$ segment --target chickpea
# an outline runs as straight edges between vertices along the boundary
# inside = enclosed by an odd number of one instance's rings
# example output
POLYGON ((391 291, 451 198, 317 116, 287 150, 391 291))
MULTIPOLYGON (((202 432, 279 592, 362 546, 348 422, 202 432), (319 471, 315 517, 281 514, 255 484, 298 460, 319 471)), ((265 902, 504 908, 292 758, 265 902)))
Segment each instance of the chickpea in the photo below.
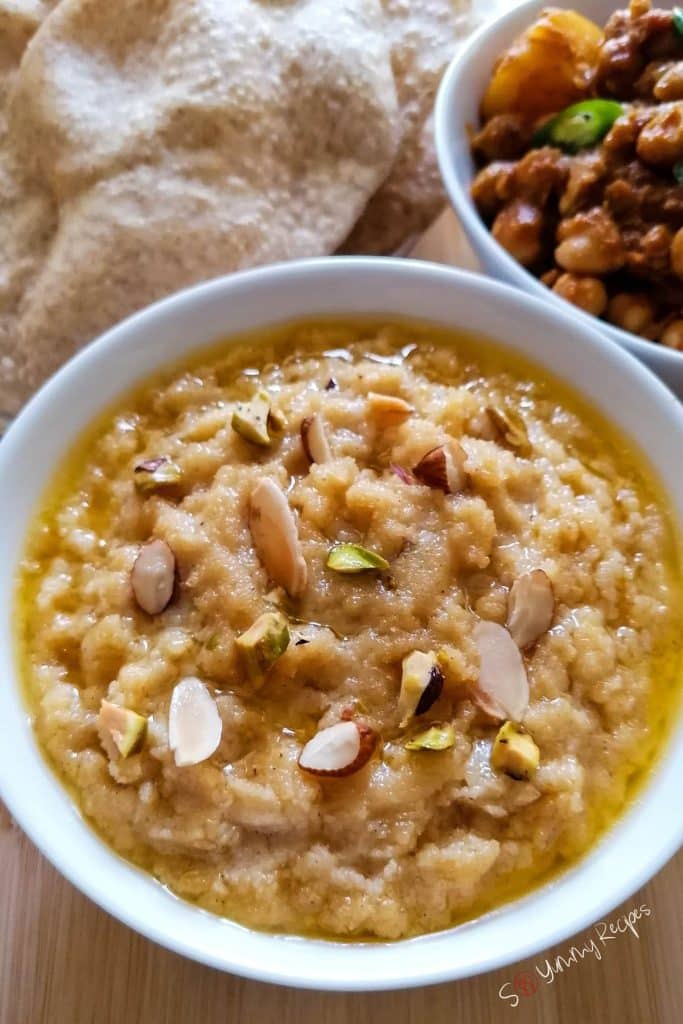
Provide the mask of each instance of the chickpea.
POLYGON ((543 219, 541 211, 537 207, 521 200, 516 200, 503 208, 494 221, 492 228, 492 234, 507 251, 524 266, 530 266, 539 259, 542 251, 542 237, 543 219))
POLYGON ((578 214, 574 217, 560 222, 557 234, 559 244, 555 251, 556 262, 565 270, 579 274, 601 275, 621 268, 625 262, 626 254, 621 234, 609 214, 600 207, 595 207, 587 212, 578 214))
POLYGON ((553 287, 554 292, 581 309, 595 316, 601 316, 607 306, 607 292, 605 286, 599 278, 587 276, 583 277, 568 273, 564 273, 558 278, 553 287))
POLYGON ((515 165, 511 162, 496 161, 479 171, 471 186, 471 195, 474 202, 481 214, 486 217, 494 216, 504 204, 507 197, 509 182, 515 165))
POLYGON ((653 304, 646 295, 638 294, 618 293, 610 299, 607 309, 607 318, 618 327, 635 334, 642 335, 653 324, 655 313, 653 304))
POLYGON ((671 269, 676 276, 683 279, 683 228, 680 228, 673 237, 670 247, 670 257, 671 269))
POLYGON ((667 66, 656 82, 653 91, 655 97, 661 101, 673 101, 683 99, 683 60, 667 66))
POLYGON ((668 347, 676 349, 680 351, 683 350, 683 319, 677 319, 669 323, 662 332, 659 339, 661 343, 668 347))
POLYGON ((641 130, 636 147, 638 156, 646 163, 657 165, 672 165, 683 158, 683 102, 677 102, 658 110, 641 130))

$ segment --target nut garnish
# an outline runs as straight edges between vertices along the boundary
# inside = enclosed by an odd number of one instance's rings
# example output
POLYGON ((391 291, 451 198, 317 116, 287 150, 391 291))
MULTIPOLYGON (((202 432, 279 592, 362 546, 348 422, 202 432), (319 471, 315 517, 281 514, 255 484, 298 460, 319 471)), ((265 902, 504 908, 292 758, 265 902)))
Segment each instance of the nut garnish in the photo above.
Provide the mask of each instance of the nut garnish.
POLYGON ((175 764, 179 767, 197 764, 209 758, 216 750, 220 742, 222 731, 222 722, 215 702, 204 683, 196 677, 185 677, 174 688, 170 705, 168 729, 169 747, 174 753, 175 764))
POLYGON ((404 728, 413 716, 418 716, 428 711, 441 694, 444 681, 444 676, 435 653, 415 651, 403 658, 401 686, 398 707, 401 718, 400 727, 404 728))
POLYGON ((472 695, 481 708, 494 718, 521 720, 527 708, 529 699, 529 687, 525 668, 519 649, 506 628, 490 621, 482 620, 474 627, 473 636, 480 655, 479 679, 472 695))
POLYGON ((144 741, 147 725, 147 718, 129 709, 103 699, 101 703, 98 718, 98 732, 103 746, 109 757, 115 757, 117 752, 123 759, 139 751, 144 741))
POLYGON ((271 399, 268 393, 262 389, 257 392, 250 401, 237 403, 233 412, 231 424, 236 433, 249 442, 264 447, 269 446, 272 442, 270 431, 278 431, 284 429, 284 421, 281 415, 271 407, 271 399))
POLYGON ((513 583, 508 598, 508 606, 507 629, 519 648, 524 649, 532 644, 549 629, 553 619, 555 603, 552 584, 547 574, 542 569, 536 569, 521 576, 513 583))
POLYGON ((400 479, 404 484, 411 485, 415 483, 414 478, 410 471, 398 464, 392 463, 389 467, 390 471, 400 479))
POLYGON ((367 398, 371 413, 379 419, 387 427, 400 424, 414 412, 413 407, 399 397, 369 391, 367 398))
POLYGON ((490 404, 487 408, 487 414, 494 427, 497 436, 496 440, 525 457, 531 454, 532 449, 524 419, 508 400, 503 404, 495 406, 490 404))
POLYGON ((370 727, 346 719, 318 732, 306 743, 299 756, 298 763, 300 768, 309 773, 320 776, 337 777, 347 776, 357 771, 365 765, 374 751, 378 738, 376 733, 370 727))
POLYGON ((435 725, 424 731, 414 736, 405 743, 405 748, 409 750, 423 750, 440 751, 448 749, 454 746, 455 742, 455 732, 454 727, 450 724, 443 725, 435 725))
POLYGON ((131 573, 131 583, 136 602, 142 610, 151 615, 159 614, 166 608, 172 598, 175 582, 176 559, 173 552, 165 540, 155 539, 143 545, 134 563, 131 573))
POLYGON ((324 420, 320 413, 316 413, 304 419, 301 424, 301 436, 303 448, 309 463, 323 463, 330 460, 332 456, 326 433, 324 420))
POLYGON ((427 452, 413 469, 413 473, 419 482, 431 488, 438 489, 447 494, 455 494, 462 490, 466 481, 466 474, 465 470, 466 454, 459 443, 452 441, 450 443, 438 446, 427 452))
POLYGON ((307 585, 307 567, 301 549, 295 517, 282 491, 270 478, 264 478, 256 485, 250 497, 249 516, 249 526, 256 551, 270 577, 292 596, 299 596, 307 585))
POLYGON ((251 679, 256 680, 263 676, 286 650, 290 641, 290 632, 287 618, 280 612, 272 611, 261 614, 246 632, 237 638, 235 642, 242 655, 251 679))
POLYGON ((360 545, 351 543, 341 543, 336 545, 329 551, 326 566, 340 573, 351 574, 374 570, 386 570, 390 568, 389 562, 377 553, 360 545))
POLYGON ((136 465, 134 469, 134 482, 136 489, 142 493, 150 493, 156 490, 174 486, 181 482, 183 474, 179 466, 166 457, 160 457, 146 460, 136 465))
POLYGON ((528 780, 538 767, 540 759, 539 749, 533 739, 523 727, 511 721, 506 721, 498 731, 491 752, 491 765, 496 769, 504 772, 514 779, 519 781, 528 780))

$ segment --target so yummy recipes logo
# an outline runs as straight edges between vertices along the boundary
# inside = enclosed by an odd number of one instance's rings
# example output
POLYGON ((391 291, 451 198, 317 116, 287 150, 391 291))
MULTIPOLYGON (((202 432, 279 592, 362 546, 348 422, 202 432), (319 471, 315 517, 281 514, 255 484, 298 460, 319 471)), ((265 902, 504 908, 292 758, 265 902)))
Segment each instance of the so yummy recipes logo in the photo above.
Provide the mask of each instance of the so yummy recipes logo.
POLYGON ((651 908, 644 903, 613 920, 598 922, 593 927, 590 938, 579 945, 572 945, 565 955, 560 954, 552 959, 547 958, 541 963, 534 964, 534 970, 523 970, 516 973, 511 981, 506 981, 498 990, 499 997, 511 1008, 518 1007, 521 1000, 534 995, 544 984, 549 985, 553 983, 557 976, 569 970, 587 957, 601 961, 607 943, 628 932, 632 933, 636 939, 640 937, 636 925, 640 918, 651 916, 651 908))

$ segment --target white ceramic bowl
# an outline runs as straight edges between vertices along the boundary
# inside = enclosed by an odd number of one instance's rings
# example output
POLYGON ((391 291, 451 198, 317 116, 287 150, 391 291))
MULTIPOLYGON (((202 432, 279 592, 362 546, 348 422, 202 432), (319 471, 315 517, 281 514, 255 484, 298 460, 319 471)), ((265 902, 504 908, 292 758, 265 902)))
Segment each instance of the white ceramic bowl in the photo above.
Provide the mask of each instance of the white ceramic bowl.
POLYGON ((93 834, 39 753, 20 692, 14 653, 14 581, 27 527, 46 485, 69 446, 98 414, 147 374, 227 334, 304 316, 381 314, 417 318, 482 333, 529 357, 566 380, 637 441, 668 486, 673 508, 683 524, 683 476, 680 472, 680 452, 683 447, 683 411, 669 391, 639 363, 561 306, 557 308, 493 281, 432 264, 398 260, 333 258, 280 265, 213 281, 167 299, 117 326, 74 358, 32 400, 0 444, 0 478, 4 482, 2 529, 0 533, 0 793, 24 831, 67 878, 113 915, 155 941, 212 966, 262 980, 325 989, 378 989, 411 986, 460 978, 523 958, 563 939, 598 919, 640 886, 677 850, 683 838, 683 818, 671 810, 679 805, 683 771, 683 728, 680 724, 642 797, 585 860, 553 883, 474 922, 446 932, 394 944, 337 943, 264 934, 240 927, 177 899, 147 875, 118 857, 93 834))
MULTIPOLYGON (((556 305, 565 307, 569 304, 546 287, 510 255, 493 237, 480 216, 470 196, 470 188, 475 172, 468 137, 468 128, 479 124, 479 107, 496 60, 519 34, 533 22, 543 8, 548 6, 548 0, 525 0, 482 26, 457 54, 444 77, 437 98, 435 112, 435 136, 440 169, 448 195, 472 247, 487 273, 556 305)), ((645 340, 597 319, 575 307, 571 307, 575 315, 586 324, 591 324, 652 368, 677 394, 683 397, 683 353, 645 340)), ((628 0, 568 0, 554 5, 575 9, 602 25, 614 10, 627 6, 628 0)))

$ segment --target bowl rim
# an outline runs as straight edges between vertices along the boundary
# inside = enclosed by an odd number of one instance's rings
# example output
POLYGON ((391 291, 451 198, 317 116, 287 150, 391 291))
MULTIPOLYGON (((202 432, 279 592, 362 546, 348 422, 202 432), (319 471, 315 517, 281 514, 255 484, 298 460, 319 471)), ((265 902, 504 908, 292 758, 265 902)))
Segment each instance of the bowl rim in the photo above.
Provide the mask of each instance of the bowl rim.
MULTIPOLYGON (((517 261, 497 242, 480 217, 469 191, 474 174, 466 175, 455 157, 454 138, 467 139, 467 123, 461 115, 462 98, 467 92, 465 80, 471 67, 479 64, 481 48, 513 27, 516 35, 547 5, 546 0, 522 0, 487 20, 472 33, 452 59, 441 81, 435 102, 434 119, 435 146, 440 173, 450 201, 475 252, 493 272, 529 293, 557 305, 571 305, 557 295, 517 261)), ((641 338, 574 306, 571 311, 586 324, 590 324, 663 374, 666 380, 667 372, 683 376, 683 352, 641 338)), ((564 9, 582 5, 559 0, 553 5, 564 9)), ((615 10, 621 5, 615 1, 615 10)))
MULTIPOLYGON (((40 755, 21 696, 13 642, 14 577, 20 554, 16 537, 25 538, 26 520, 18 525, 12 514, 21 503, 10 495, 8 523, 0 533, 0 674, 14 683, 0 688, 0 717, 7 726, 7 738, 0 746, 0 795, 24 831, 60 872, 103 909, 148 938, 191 959, 256 980, 321 990, 358 991, 404 988, 455 980, 511 964, 568 938, 615 907, 648 880, 683 844, 683 821, 670 813, 671 800, 678 794, 683 773, 683 720, 679 719, 640 796, 579 863, 531 893, 457 928, 392 943, 339 942, 258 932, 214 916, 170 894, 150 876, 114 853, 82 820, 68 793, 40 755), (588 884, 588 900, 583 906, 577 896, 588 884), (458 948, 467 952, 463 960, 450 959, 458 948), (519 930, 519 919, 536 927, 519 930), (497 947, 491 949, 490 936, 498 936, 497 947), (626 862, 618 852, 628 846, 626 862)), ((387 314, 375 298, 388 283, 407 305, 414 295, 447 297, 455 312, 435 321, 455 325, 460 315, 455 297, 467 295, 469 310, 482 308, 504 325, 515 314, 535 321, 561 351, 552 331, 572 337, 571 359, 579 345, 591 352, 618 391, 619 380, 640 396, 646 419, 669 429, 653 435, 674 461, 673 438, 683 436, 683 409, 664 385, 632 357, 564 312, 494 280, 427 262, 373 258, 334 257, 280 264, 216 279, 172 295, 117 325, 79 352, 32 398, 0 444, 0 473, 4 479, 17 470, 20 481, 25 455, 43 428, 55 423, 55 412, 93 373, 105 391, 112 386, 101 371, 115 355, 130 388, 151 374, 139 369, 135 346, 148 331, 184 331, 184 319, 196 320, 196 336, 175 345, 171 364, 211 341, 202 331, 201 316, 212 302, 230 310, 241 294, 252 297, 254 325, 297 319, 293 316, 266 317, 270 299, 279 287, 284 294, 304 288, 310 317, 320 316, 317 284, 353 302, 358 291, 371 292, 372 309, 379 316, 409 317, 402 313, 387 314)), ((672 504, 683 524, 683 481, 672 504)), ((362 316, 365 311, 345 308, 346 299, 339 299, 339 316, 362 316)), ((61 441, 53 436, 47 443, 65 453, 70 434, 61 441)), ((42 468, 37 474, 43 488, 48 476, 42 468)), ((77 414, 65 403, 67 420, 77 414)), ((417 312, 412 318, 425 322, 429 317, 417 312)), ((151 356, 154 365, 163 366, 163 359, 151 356)), ((520 351, 522 342, 509 345, 520 351)))

